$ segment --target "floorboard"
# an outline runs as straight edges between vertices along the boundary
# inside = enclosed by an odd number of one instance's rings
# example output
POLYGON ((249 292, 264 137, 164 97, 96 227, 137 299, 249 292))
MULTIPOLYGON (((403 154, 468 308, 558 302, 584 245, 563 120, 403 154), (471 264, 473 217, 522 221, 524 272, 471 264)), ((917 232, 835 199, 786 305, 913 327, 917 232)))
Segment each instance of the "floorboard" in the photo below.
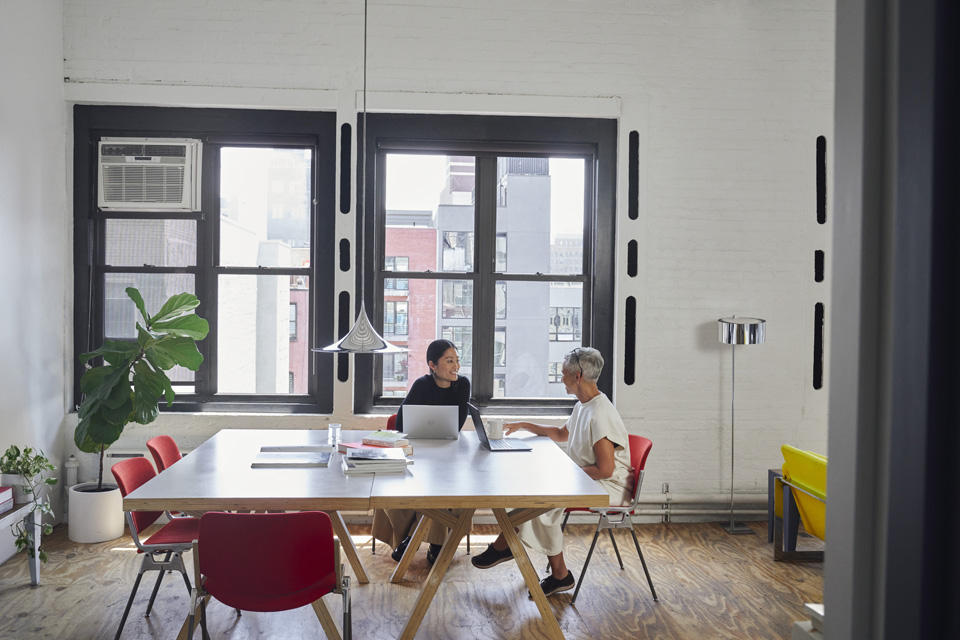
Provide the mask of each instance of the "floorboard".
MULTIPOLYGON (((615 533, 626 569, 620 570, 606 534, 599 541, 576 605, 570 603, 572 591, 549 598, 564 634, 570 640, 751 638, 788 639, 793 621, 803 619, 803 603, 822 601, 823 563, 774 563, 764 523, 749 523, 757 535, 730 536, 715 523, 637 525, 636 530, 660 600, 654 603, 631 539, 624 531, 615 533)), ((11 640, 41 638, 78 639, 113 638, 140 562, 129 536, 101 544, 70 543, 63 524, 44 543, 51 560, 41 569, 41 586, 31 588, 25 556, 15 556, 0 567, 0 638, 11 640)), ((428 640, 544 639, 540 618, 514 563, 508 562, 483 572, 472 567, 462 544, 416 638, 428 640)), ((428 570, 424 544, 401 585, 388 583, 395 564, 382 543, 372 555, 368 525, 349 525, 371 583, 353 586, 353 621, 355 638, 395 638, 400 634, 428 570)), ((324 637, 311 607, 281 613, 261 614, 246 612, 238 618, 233 610, 215 602, 208 609, 212 638, 238 640, 324 637)), ((178 574, 166 575, 150 618, 143 615, 156 573, 146 575, 126 625, 122 638, 173 638, 190 603, 186 588, 178 574)), ((564 556, 578 578, 595 528, 590 525, 569 525, 564 556)), ((473 528, 471 554, 480 553, 497 532, 497 525, 478 525, 473 528)), ((324 598, 338 624, 342 613, 339 596, 324 598)), ((823 549, 821 541, 802 535, 802 548, 823 549)), ((531 552, 532 564, 544 575, 545 558, 531 552)))

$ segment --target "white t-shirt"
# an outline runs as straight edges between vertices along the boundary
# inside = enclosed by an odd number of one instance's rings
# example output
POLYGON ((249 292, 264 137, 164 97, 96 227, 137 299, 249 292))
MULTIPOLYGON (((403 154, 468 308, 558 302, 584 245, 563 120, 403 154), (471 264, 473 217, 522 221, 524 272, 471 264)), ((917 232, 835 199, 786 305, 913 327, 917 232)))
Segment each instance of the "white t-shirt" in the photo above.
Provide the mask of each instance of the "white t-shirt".
POLYGON ((568 456, 580 467, 596 465, 596 457, 593 447, 596 442, 605 437, 614 444, 614 469, 612 477, 598 481, 611 495, 613 506, 629 503, 633 496, 633 484, 628 435, 619 413, 607 397, 602 393, 585 403, 577 403, 567 423, 569 433, 567 447, 568 456))

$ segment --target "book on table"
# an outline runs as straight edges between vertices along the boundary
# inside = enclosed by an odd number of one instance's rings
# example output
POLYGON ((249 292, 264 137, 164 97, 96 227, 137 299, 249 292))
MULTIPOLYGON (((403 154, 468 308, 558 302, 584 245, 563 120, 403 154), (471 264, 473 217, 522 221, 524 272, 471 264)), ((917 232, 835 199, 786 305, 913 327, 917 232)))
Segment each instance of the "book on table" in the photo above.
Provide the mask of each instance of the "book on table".
POLYGON ((372 433, 362 438, 362 443, 369 445, 377 445, 389 447, 401 447, 410 444, 404 433, 396 431, 380 430, 372 433))
POLYGON ((410 461, 405 462, 389 461, 374 462, 353 460, 344 457, 340 460, 343 473, 348 475, 359 474, 401 474, 406 472, 407 465, 410 461))
POLYGON ((384 448, 373 448, 351 449, 346 452, 345 456, 348 460, 366 462, 387 462, 391 461, 396 462, 406 463, 406 457, 401 448, 384 448))
POLYGON ((251 468, 305 468, 328 467, 332 452, 309 452, 262 452, 258 454, 251 464, 251 468))
POLYGON ((291 452, 295 453, 314 452, 332 452, 335 447, 331 444, 301 444, 297 445, 265 445, 260 448, 260 452, 291 452))
MULTIPOLYGON (((346 453, 352 449, 380 449, 385 448, 385 445, 377 445, 365 444, 362 442, 341 442, 338 446, 338 451, 341 453, 346 453)), ((395 448, 402 450, 405 455, 409 456, 413 454, 413 446, 408 444, 395 448)))

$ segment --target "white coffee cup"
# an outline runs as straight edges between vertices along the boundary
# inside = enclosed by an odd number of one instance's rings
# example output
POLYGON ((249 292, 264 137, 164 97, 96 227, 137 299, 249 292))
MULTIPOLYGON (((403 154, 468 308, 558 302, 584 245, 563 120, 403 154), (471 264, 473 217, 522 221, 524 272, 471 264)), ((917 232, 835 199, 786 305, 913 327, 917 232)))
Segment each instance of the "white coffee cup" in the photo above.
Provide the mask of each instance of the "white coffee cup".
POLYGON ((486 427, 488 438, 495 440, 501 439, 504 437, 503 430, 503 419, 488 419, 486 423, 486 427))

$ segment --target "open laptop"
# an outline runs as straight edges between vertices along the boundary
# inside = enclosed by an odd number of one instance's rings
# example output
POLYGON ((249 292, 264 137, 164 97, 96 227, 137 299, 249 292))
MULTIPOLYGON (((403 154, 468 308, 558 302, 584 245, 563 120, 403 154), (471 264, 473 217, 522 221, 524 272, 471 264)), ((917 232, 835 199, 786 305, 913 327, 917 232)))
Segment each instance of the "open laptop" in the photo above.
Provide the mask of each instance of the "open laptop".
POLYGON ((522 442, 514 441, 509 441, 506 439, 490 440, 488 437, 478 409, 471 404, 467 405, 474 424, 481 446, 493 452, 502 451, 531 451, 533 447, 522 442))
POLYGON ((457 439, 459 435, 459 408, 455 405, 405 405, 400 408, 403 413, 403 431, 409 439, 457 439))

